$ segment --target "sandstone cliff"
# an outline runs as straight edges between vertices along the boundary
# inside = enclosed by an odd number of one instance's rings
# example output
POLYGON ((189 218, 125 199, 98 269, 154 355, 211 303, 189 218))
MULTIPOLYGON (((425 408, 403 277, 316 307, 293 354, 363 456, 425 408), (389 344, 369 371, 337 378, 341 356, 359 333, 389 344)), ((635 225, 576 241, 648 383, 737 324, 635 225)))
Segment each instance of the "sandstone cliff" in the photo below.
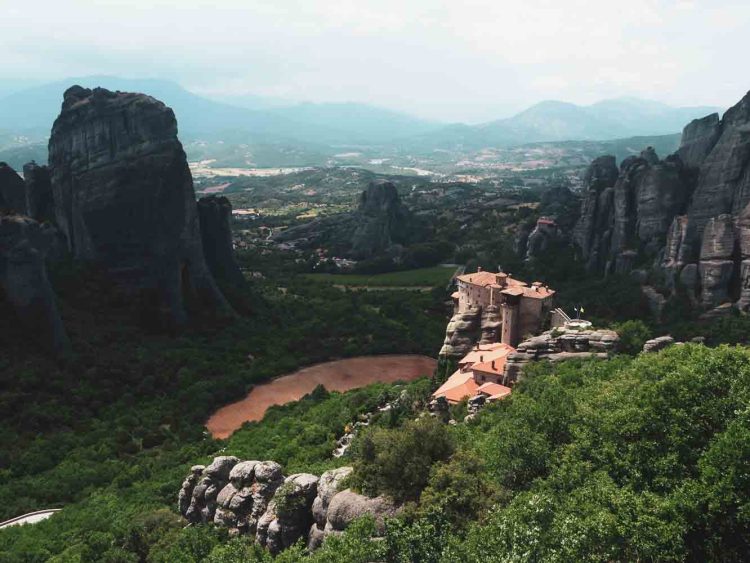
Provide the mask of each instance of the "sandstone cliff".
POLYGON ((651 150, 623 161, 614 180, 614 158, 605 156, 593 162, 585 177, 585 193, 580 220, 576 226, 574 240, 590 271, 606 272, 627 272, 637 263, 664 272, 668 289, 684 288, 693 302, 708 309, 732 302, 745 311, 750 305, 750 243, 750 208, 750 92, 737 104, 728 110, 721 119, 715 114, 693 121, 685 127, 678 152, 660 161, 651 150))
POLYGON ((204 304, 229 313, 230 308, 217 287, 204 258, 192 179, 183 149, 177 137, 177 125, 173 111, 160 102, 143 94, 113 92, 100 88, 92 90, 74 86, 65 92, 61 113, 54 123, 49 144, 49 160, 55 207, 55 222, 67 241, 68 250, 74 258, 96 262, 105 266, 116 281, 125 289, 133 292, 152 291, 158 296, 161 311, 168 322, 177 326, 187 320, 186 302, 204 304))

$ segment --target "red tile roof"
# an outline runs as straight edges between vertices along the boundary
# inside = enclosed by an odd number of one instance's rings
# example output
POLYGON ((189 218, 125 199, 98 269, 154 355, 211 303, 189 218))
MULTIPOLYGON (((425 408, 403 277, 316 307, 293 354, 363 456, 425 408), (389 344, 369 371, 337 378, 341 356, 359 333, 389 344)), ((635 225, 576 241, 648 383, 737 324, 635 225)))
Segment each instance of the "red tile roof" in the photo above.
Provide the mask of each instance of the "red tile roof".
POLYGON ((461 372, 460 370, 452 374, 440 388, 432 394, 436 398, 441 396, 445 397, 449 403, 454 404, 461 402, 463 399, 475 396, 479 386, 474 380, 472 372, 461 372))
POLYGON ((512 392, 510 388, 496 383, 491 382, 487 382, 477 388, 477 393, 481 393, 490 397, 503 397, 508 395, 512 392))
POLYGON ((516 350, 507 344, 501 343, 491 343, 493 344, 477 345, 471 351, 458 362, 458 366, 472 365, 483 362, 495 360, 499 358, 504 357, 516 350))

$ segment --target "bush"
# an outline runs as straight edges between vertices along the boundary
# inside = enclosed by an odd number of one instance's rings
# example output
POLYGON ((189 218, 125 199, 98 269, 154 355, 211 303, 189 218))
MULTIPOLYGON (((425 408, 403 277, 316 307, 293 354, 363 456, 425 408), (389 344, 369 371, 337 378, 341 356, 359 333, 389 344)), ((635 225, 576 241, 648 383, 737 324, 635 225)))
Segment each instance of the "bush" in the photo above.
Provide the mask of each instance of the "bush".
POLYGON ((398 501, 416 500, 427 483, 432 466, 435 462, 447 460, 453 451, 453 444, 446 426, 432 417, 425 416, 415 421, 409 421, 402 428, 392 429, 375 428, 366 433, 356 442, 354 451, 355 455, 354 471, 352 475, 352 485, 368 495, 386 494, 398 501))
POLYGON ((632 355, 636 355, 641 352, 646 341, 652 338, 652 331, 642 320, 630 320, 614 325, 613 328, 620 337, 619 347, 621 352, 632 355))

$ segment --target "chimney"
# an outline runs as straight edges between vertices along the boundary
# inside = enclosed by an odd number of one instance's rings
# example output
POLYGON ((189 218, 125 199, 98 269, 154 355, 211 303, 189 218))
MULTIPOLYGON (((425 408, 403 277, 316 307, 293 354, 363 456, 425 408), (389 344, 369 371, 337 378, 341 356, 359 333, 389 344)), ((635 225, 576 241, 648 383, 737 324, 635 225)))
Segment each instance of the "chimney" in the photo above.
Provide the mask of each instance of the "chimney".
POLYGON ((477 268, 477 273, 482 272, 482 268, 483 267, 479 266, 477 268))
POLYGON ((507 278, 507 274, 505 274, 501 272, 496 274, 496 284, 502 287, 505 287, 507 278))
POLYGON ((480 362, 483 362, 483 355, 480 355, 480 362))
POLYGON ((492 369, 495 370, 496 370, 495 360, 492 360, 492 369))

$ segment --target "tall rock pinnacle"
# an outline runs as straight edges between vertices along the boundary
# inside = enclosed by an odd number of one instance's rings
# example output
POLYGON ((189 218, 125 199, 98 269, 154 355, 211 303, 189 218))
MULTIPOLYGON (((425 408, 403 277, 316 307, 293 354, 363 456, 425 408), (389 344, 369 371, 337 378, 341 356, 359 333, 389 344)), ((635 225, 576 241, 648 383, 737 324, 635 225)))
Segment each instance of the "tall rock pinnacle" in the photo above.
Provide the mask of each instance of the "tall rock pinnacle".
POLYGON ((76 259, 92 261, 103 265, 122 287, 134 293, 153 292, 158 296, 159 306, 167 321, 178 326, 187 320, 186 302, 204 304, 229 313, 231 309, 217 287, 204 258, 193 184, 183 148, 177 137, 177 124, 173 111, 161 102, 143 94, 112 92, 102 88, 90 90, 75 85, 65 92, 61 113, 54 123, 49 143, 49 161, 55 205, 55 222, 65 237, 68 249, 76 259))

